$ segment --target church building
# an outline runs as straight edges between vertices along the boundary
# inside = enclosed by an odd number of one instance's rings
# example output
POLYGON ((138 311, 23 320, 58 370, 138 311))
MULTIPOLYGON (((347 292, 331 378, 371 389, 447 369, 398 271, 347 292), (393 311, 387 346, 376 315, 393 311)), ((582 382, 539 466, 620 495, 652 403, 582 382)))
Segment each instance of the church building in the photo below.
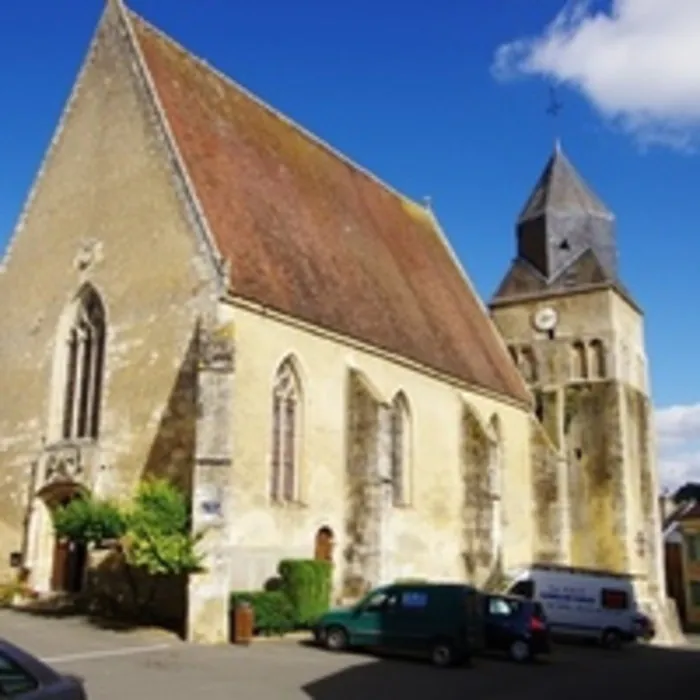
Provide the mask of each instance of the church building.
POLYGON ((284 557, 331 558, 337 597, 352 597, 371 585, 401 577, 468 580, 482 586, 533 560, 640 573, 648 596, 662 589, 653 436, 641 311, 618 278, 613 216, 586 187, 558 148, 517 223, 517 255, 489 309, 481 302, 432 211, 396 191, 202 61, 116 0, 109 1, 8 248, 1 268, 0 403, 0 569, 21 558, 37 591, 70 590, 80 585, 53 535, 51 513, 57 506, 85 493, 128 501, 140 479, 167 476, 191 495, 194 528, 204 533, 205 573, 192 578, 189 618, 201 627, 220 628, 230 590, 261 588, 284 557))

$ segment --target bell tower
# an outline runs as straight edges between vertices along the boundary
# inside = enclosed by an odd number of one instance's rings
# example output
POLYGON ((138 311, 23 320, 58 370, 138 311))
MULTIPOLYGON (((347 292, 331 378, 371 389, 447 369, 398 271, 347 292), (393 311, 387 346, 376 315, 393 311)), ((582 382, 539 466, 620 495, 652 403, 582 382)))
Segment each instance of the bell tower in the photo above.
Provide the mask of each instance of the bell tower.
MULTIPOLYGON (((642 310, 620 280, 614 216, 586 184, 557 144, 516 222, 516 254, 490 305, 492 316, 535 397, 537 417, 549 448, 559 458, 550 473, 551 491, 559 494, 556 519, 548 530, 557 533, 558 543, 539 542, 539 551, 558 551, 558 560, 571 565, 635 574, 640 578, 639 597, 653 598, 665 591, 653 425, 642 310)), ((548 488, 540 479, 534 485, 535 494, 548 488)), ((534 475, 540 456, 532 453, 534 475)), ((539 520, 553 516, 536 511, 539 520)))

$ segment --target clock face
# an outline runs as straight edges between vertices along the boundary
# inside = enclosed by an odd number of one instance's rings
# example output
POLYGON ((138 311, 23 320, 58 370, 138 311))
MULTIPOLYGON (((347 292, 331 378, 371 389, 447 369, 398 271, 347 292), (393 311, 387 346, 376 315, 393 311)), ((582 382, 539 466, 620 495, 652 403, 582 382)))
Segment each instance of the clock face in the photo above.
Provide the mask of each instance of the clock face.
POLYGON ((533 318, 533 324, 538 331, 547 331, 551 330, 556 326, 558 319, 558 315, 555 309, 549 307, 545 307, 536 311, 533 318))

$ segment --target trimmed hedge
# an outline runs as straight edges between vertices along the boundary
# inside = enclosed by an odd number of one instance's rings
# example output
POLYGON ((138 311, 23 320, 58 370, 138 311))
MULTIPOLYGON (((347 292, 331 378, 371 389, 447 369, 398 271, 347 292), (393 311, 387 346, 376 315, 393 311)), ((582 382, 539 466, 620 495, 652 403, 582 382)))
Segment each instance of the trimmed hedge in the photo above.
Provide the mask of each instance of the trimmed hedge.
POLYGON ((316 560, 288 559, 280 562, 278 569, 281 580, 281 591, 285 593, 291 604, 296 624, 301 627, 308 627, 320 616, 328 610, 330 604, 332 567, 330 562, 316 560))
POLYGON ((254 617, 254 632, 263 636, 280 635, 292 631, 295 627, 295 621, 294 608, 285 593, 281 591, 258 591, 254 592, 232 592, 230 598, 230 608, 233 613, 237 603, 249 603, 253 609, 254 617))

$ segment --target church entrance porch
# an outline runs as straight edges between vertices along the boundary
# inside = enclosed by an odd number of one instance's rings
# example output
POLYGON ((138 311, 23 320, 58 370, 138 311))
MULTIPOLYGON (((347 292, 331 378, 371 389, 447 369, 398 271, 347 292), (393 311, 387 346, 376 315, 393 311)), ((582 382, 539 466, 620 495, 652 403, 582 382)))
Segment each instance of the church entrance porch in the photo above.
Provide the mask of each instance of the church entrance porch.
POLYGON ((76 483, 64 483, 49 484, 36 494, 30 516, 30 524, 27 563, 31 588, 41 593, 78 593, 82 590, 87 559, 87 548, 85 544, 57 537, 54 526, 54 516, 57 510, 84 496, 85 490, 76 483))

